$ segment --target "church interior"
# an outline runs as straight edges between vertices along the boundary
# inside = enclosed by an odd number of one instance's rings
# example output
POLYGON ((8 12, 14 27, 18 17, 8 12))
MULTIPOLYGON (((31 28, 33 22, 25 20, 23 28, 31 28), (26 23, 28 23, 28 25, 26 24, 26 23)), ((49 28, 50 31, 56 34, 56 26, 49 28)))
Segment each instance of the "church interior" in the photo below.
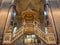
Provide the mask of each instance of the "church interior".
POLYGON ((60 45, 60 0, 0 0, 0 45, 60 45))

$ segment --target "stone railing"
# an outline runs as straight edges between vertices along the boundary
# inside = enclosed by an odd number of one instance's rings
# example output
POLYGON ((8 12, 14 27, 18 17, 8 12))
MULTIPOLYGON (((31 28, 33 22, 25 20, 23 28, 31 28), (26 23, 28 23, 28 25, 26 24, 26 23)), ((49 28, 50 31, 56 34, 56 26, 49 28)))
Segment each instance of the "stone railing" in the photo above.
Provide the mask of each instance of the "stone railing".
POLYGON ((56 42, 55 38, 54 33, 49 33, 47 34, 42 31, 39 27, 35 27, 35 34, 39 36, 42 40, 48 44, 56 44, 56 42))
POLYGON ((15 37, 12 38, 12 42, 19 38, 22 34, 23 36, 23 27, 22 27, 15 32, 15 37))
POLYGON ((38 35, 43 41, 47 42, 46 35, 40 28, 36 27, 35 26, 35 30, 34 30, 36 35, 38 35))
MULTIPOLYGON (((41 38, 39 39, 43 39, 41 40, 48 44, 56 44, 55 38, 54 37, 54 33, 49 33, 47 34, 43 32, 40 28, 35 26, 34 29, 35 34, 39 37, 41 38)), ((23 36, 23 31, 24 27, 20 27, 22 28, 18 29, 16 33, 14 34, 16 34, 12 41, 12 42, 19 38, 22 34, 23 36)))

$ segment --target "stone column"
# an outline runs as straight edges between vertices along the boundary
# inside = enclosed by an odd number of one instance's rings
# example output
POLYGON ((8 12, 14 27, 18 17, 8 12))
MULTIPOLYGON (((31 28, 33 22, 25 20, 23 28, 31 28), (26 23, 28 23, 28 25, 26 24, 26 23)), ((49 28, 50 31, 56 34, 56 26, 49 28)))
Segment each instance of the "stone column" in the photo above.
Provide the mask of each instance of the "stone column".
POLYGON ((10 26, 11 19, 13 8, 12 6, 9 10, 7 19, 5 27, 4 35, 3 40, 3 45, 11 45, 11 41, 12 35, 12 29, 8 26, 10 26))
MULTIPOLYGON (((55 38, 56 33, 55 28, 53 16, 51 9, 51 7, 49 6, 51 6, 49 2, 49 1, 53 2, 51 1, 53 0, 46 0, 46 5, 48 12, 49 25, 47 37, 48 43, 47 45, 56 45, 56 36, 55 38)), ((54 1, 55 1, 56 0, 54 0, 54 1)))
POLYGON ((51 31, 50 33, 49 31, 47 35, 48 45, 56 45, 56 39, 54 35, 56 34, 55 31, 55 26, 53 20, 52 14, 50 8, 48 6, 47 4, 46 6, 48 10, 48 15, 50 26, 49 25, 50 29, 47 29, 51 31))

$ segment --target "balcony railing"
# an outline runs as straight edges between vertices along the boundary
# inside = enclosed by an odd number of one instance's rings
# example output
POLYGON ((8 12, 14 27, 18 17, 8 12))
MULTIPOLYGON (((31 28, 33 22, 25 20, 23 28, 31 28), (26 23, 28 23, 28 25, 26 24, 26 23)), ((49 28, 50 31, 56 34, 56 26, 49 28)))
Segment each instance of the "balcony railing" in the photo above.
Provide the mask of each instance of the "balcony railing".
MULTIPOLYGON (((52 36, 53 38, 54 34, 52 33, 47 34, 42 31, 38 26, 35 26, 34 29, 35 34, 39 37, 41 38, 39 39, 43 39, 41 40, 48 44, 52 43, 56 43, 53 41, 49 41, 47 37, 52 36)), ((19 38, 19 37, 25 33, 23 33, 24 27, 23 26, 19 29, 18 29, 16 33, 14 34, 16 34, 12 41, 12 42, 19 38)))
POLYGON ((15 37, 12 38, 12 42, 19 38, 22 34, 23 36, 23 26, 15 32, 15 37))
POLYGON ((46 35, 40 28, 36 27, 35 28, 35 34, 39 36, 41 39, 47 43, 46 35))

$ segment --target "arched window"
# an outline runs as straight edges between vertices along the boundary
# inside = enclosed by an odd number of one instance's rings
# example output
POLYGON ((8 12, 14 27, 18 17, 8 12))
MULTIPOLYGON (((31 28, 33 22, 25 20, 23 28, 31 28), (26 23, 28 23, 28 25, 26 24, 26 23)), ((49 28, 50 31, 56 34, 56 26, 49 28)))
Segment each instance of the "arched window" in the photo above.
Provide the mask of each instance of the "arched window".
POLYGON ((46 19, 47 25, 48 27, 49 23, 48 14, 48 10, 46 6, 46 3, 44 6, 44 15, 46 19))
POLYGON ((16 12, 13 8, 12 15, 12 20, 14 20, 15 15, 16 17, 16 12))

